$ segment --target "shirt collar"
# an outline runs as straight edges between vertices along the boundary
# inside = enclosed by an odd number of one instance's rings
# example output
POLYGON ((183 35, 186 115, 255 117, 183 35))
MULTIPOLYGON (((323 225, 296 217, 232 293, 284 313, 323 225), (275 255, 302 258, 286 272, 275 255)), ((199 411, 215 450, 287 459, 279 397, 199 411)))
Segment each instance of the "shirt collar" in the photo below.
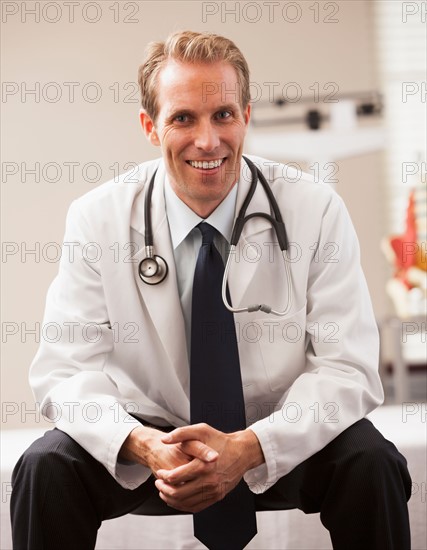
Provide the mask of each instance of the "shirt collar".
POLYGON ((233 225, 238 183, 236 183, 226 197, 210 215, 208 218, 204 219, 200 217, 185 204, 175 193, 172 188, 167 174, 166 174, 164 187, 166 208, 173 248, 176 249, 187 236, 195 226, 204 221, 211 225, 229 242, 230 242, 233 225))

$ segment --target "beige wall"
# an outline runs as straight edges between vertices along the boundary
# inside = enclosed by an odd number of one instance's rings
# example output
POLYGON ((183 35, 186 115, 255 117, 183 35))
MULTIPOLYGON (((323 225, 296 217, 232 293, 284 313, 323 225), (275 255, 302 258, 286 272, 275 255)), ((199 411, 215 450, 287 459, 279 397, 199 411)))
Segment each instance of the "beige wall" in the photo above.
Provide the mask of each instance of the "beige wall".
MULTIPOLYGON (((299 18, 293 3, 240 2, 82 2, 75 7, 73 23, 66 3, 40 3, 40 22, 24 10, 34 8, 35 2, 2 2, 3 89, 10 94, 3 96, 2 112, 3 160, 2 196, 2 238, 16 254, 3 257, 2 318, 3 323, 2 382, 3 412, 16 413, 3 416, 2 428, 29 427, 36 422, 35 417, 24 413, 34 402, 27 381, 28 368, 37 348, 34 335, 22 332, 41 321, 47 287, 57 271, 58 265, 54 260, 55 248, 45 243, 61 243, 66 211, 72 199, 114 176, 114 165, 123 171, 127 162, 141 162, 158 155, 158 151, 147 144, 139 128, 137 103, 133 103, 133 84, 145 44, 149 41, 163 39, 169 32, 179 29, 210 30, 234 39, 246 56, 252 71, 251 79, 267 92, 264 82, 297 82, 306 95, 314 83, 336 82, 341 92, 369 90, 377 86, 373 49, 372 15, 368 1, 319 2, 319 22, 315 22, 314 2, 299 2, 300 18, 293 23, 285 20, 281 9, 289 19, 299 18), (40 256, 28 255, 23 262, 20 254, 29 248, 40 247, 40 256), (40 182, 24 170, 33 168, 39 162, 40 182), (63 174, 56 183, 45 179, 55 179, 55 163, 59 165, 63 174), (77 163, 73 180, 66 163, 77 163), (102 98, 92 102, 96 88, 102 92, 102 98), (39 85, 39 98, 27 93, 39 85), (76 82, 73 102, 69 82, 76 82), (59 101, 52 102, 58 90, 63 94, 59 101), (219 12, 203 18, 203 10, 219 12), (239 15, 228 13, 236 4, 239 15), (338 21, 325 23, 327 16, 338 21), (137 22, 125 22, 126 17, 137 22), (17 334, 5 334, 16 329, 17 334)), ((381 153, 340 162, 337 189, 343 196, 352 215, 361 241, 363 262, 377 315, 382 315, 388 308, 383 288, 386 268, 377 246, 384 226, 382 203, 382 174, 381 153)))

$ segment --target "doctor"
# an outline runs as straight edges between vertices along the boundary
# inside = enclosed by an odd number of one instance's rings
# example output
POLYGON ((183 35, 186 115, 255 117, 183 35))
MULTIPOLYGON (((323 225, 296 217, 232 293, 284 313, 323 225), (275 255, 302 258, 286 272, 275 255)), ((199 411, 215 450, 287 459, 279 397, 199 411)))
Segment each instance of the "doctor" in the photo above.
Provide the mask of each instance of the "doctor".
MULTIPOLYGON (((225 260, 233 224, 249 189, 252 177, 241 152, 250 117, 249 74, 245 59, 233 43, 220 36, 186 32, 172 34, 165 43, 151 44, 138 74, 142 97, 141 124, 150 143, 161 148, 162 159, 141 164, 137 174, 130 173, 100 186, 74 202, 69 210, 60 269, 48 292, 44 322, 60 327, 61 340, 43 340, 31 368, 30 382, 43 413, 57 424, 23 454, 14 471, 11 507, 15 549, 89 549, 95 546, 97 530, 103 520, 128 513, 154 495, 159 505, 196 514, 223 500, 238 484, 249 488, 257 510, 298 507, 308 513, 320 511, 323 524, 329 529, 334 547, 341 550, 404 549, 410 548, 407 506, 411 484, 404 457, 363 417, 382 402, 383 395, 378 373, 378 335, 366 285, 360 266, 357 240, 347 212, 339 196, 327 186, 265 159, 250 157, 269 182, 282 214, 291 244, 287 254, 293 285, 291 309, 283 318, 259 311, 236 314, 234 320, 247 427, 227 434, 206 422, 190 425, 190 380, 193 278, 202 238, 198 225, 204 221, 215 229, 214 245, 225 260), (139 265, 146 255, 144 240, 147 224, 144 208, 147 186, 155 173, 150 209, 155 253, 165 259, 169 272, 161 283, 152 286, 140 280, 139 265)), ((289 299, 284 263, 272 226, 265 218, 253 218, 246 224, 235 252, 227 284, 234 307, 261 302, 283 310, 289 299)), ((270 212, 270 205, 263 187, 259 183, 246 213, 270 212)), ((225 536, 224 548, 235 548, 225 536)))

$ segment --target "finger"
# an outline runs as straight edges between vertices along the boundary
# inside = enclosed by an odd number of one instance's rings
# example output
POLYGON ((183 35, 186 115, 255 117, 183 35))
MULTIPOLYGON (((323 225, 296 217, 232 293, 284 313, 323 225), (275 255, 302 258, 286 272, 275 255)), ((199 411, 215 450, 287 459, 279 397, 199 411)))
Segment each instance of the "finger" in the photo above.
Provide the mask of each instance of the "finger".
POLYGON ((176 507, 186 507, 188 508, 203 502, 213 503, 218 497, 213 489, 208 492, 195 483, 184 484, 184 485, 178 487, 170 486, 160 481, 155 485, 159 491, 165 498, 169 505, 176 507))
POLYGON ((220 495, 214 486, 207 488, 206 486, 200 487, 197 483, 189 484, 184 484, 182 487, 176 488, 160 482, 155 484, 159 490, 159 497, 170 506, 179 510, 195 513, 202 510, 222 499, 224 495, 220 495), (190 484, 193 487, 189 488, 190 484))
POLYGON ((194 440, 186 441, 181 443, 181 450, 186 454, 199 459, 204 462, 213 462, 217 460, 219 453, 204 443, 200 441, 194 440))
POLYGON ((177 443, 192 440, 204 441, 209 435, 212 435, 212 432, 216 432, 216 430, 207 424, 203 423, 177 428, 162 437, 162 441, 165 443, 177 443))
POLYGON ((186 464, 182 465, 172 470, 167 470, 163 469, 156 472, 157 477, 171 484, 177 484, 190 481, 210 472, 214 469, 214 466, 196 459, 186 464))
POLYGON ((194 498, 195 496, 199 494, 203 491, 203 487, 199 486, 199 484, 195 482, 184 483, 179 485, 172 485, 167 483, 160 479, 157 479, 155 483, 156 488, 168 498, 170 502, 184 502, 188 499, 194 498))

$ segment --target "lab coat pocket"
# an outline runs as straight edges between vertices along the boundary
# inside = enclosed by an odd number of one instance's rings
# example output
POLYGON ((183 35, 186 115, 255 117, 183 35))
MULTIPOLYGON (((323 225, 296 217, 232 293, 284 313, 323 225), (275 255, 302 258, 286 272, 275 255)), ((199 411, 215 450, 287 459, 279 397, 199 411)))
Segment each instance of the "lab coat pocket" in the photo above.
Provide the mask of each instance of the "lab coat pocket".
POLYGON ((271 316, 267 318, 258 319, 257 322, 262 328, 259 344, 266 375, 271 390, 277 392, 285 392, 302 372, 305 366, 306 330, 306 303, 297 312, 283 318, 271 316))

